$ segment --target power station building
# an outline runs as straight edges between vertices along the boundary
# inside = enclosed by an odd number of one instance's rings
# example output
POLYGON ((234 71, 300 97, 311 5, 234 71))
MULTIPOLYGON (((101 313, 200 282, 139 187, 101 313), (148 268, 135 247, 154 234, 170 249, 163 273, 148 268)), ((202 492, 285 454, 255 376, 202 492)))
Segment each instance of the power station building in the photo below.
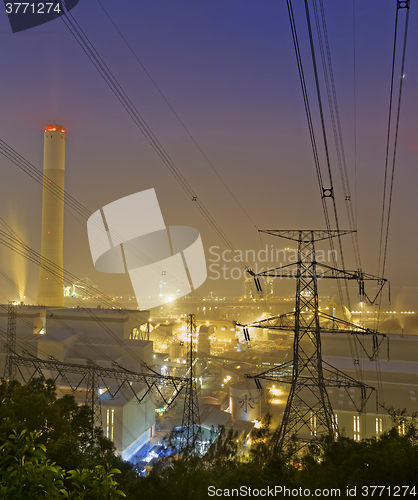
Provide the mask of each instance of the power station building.
MULTIPOLYGON (((94 364, 104 368, 112 367, 114 363, 134 372, 142 371, 144 363, 151 366, 153 359, 153 344, 148 340, 140 339, 135 333, 149 321, 149 311, 125 310, 105 308, 64 307, 63 246, 65 160, 65 129, 60 125, 46 125, 44 132, 43 188, 42 211, 41 260, 37 301, 37 305, 15 305, 16 352, 20 355, 78 365, 94 364)), ((137 397, 141 399, 147 389, 144 383, 132 383, 129 391, 123 388, 117 391, 117 380, 111 378, 105 382, 105 387, 99 387, 102 427, 105 435, 114 442, 116 450, 127 460, 152 436, 155 423, 155 405, 150 393, 138 404, 137 397)), ((90 388, 85 381, 77 381, 78 374, 68 372, 65 377, 58 377, 56 384, 58 395, 70 393, 75 386, 79 388, 73 393, 79 404, 84 404, 90 388)), ((8 328, 8 307, 0 305, 0 333, 5 335, 8 328)), ((26 382, 33 373, 33 369, 18 365, 17 378, 20 382, 26 382)), ((3 342, 0 346, 0 372, 3 373, 7 354, 7 347, 3 342)), ((55 379, 57 374, 51 371, 42 375, 55 379)))
MULTIPOLYGON (((40 306, 16 305, 16 343, 18 355, 33 356, 45 360, 53 359, 65 363, 85 365, 91 362, 105 368, 112 367, 115 362, 127 369, 136 372, 142 371, 144 364, 153 365, 153 345, 151 341, 137 339, 132 333, 148 321, 149 311, 144 311, 95 308, 47 308, 40 306)), ((139 404, 132 391, 141 399, 147 388, 144 384, 134 383, 129 391, 120 390, 115 398, 111 398, 108 389, 115 394, 118 380, 106 379, 107 387, 99 387, 101 407, 102 428, 105 436, 113 441, 117 452, 127 461, 154 434, 155 418, 155 405, 151 393, 139 404)), ((59 377, 56 382, 58 396, 72 392, 69 382, 75 387, 78 383, 79 375, 67 373, 65 378, 59 377)), ((0 332, 6 334, 8 319, 8 307, 0 304, 0 332)), ((83 381, 74 395, 79 405, 86 402, 87 386, 83 381)), ((19 367, 17 378, 22 384, 33 373, 33 369, 19 367)), ((6 343, 0 343, 0 373, 4 373, 6 357, 6 343)), ((54 378, 56 373, 44 371, 44 376, 54 378)))
POLYGON ((59 269, 63 269, 63 236, 64 202, 65 158, 65 137, 66 133, 63 127, 57 124, 47 126, 44 132, 43 192, 42 211, 41 263, 37 301, 39 305, 64 307, 64 282, 62 274, 51 273, 54 266, 59 269))

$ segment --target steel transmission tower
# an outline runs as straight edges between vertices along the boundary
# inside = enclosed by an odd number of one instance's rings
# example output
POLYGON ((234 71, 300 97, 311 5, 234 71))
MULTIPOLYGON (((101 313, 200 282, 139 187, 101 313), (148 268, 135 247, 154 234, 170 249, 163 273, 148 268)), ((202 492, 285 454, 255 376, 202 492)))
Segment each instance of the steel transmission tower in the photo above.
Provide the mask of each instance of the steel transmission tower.
POLYGON ((89 406, 91 410, 92 423, 93 427, 97 426, 102 427, 101 407, 99 388, 100 377, 96 373, 96 368, 95 364, 90 361, 87 364, 88 369, 87 374, 87 388, 86 393, 85 404, 89 406))
POLYGON ((318 231, 308 230, 292 231, 268 230, 263 232, 298 242, 298 261, 294 270, 290 274, 290 264, 256 274, 249 270, 256 281, 257 289, 261 288, 259 281, 259 276, 272 277, 288 276, 296 278, 296 304, 293 312, 244 326, 294 331, 293 360, 254 376, 257 387, 261 389, 260 378, 290 385, 290 390, 281 425, 274 439, 274 450, 280 453, 288 447, 290 441, 294 439, 296 449, 300 449, 315 436, 327 434, 335 436, 338 430, 326 387, 345 388, 357 410, 361 411, 375 389, 356 380, 324 362, 321 353, 321 331, 350 333, 355 335, 364 334, 372 334, 374 353, 370 359, 375 359, 380 345, 377 339, 378 333, 329 316, 319 311, 317 278, 343 278, 357 281, 364 294, 364 280, 379 278, 359 272, 339 270, 323 264, 318 267, 315 256, 315 242, 348 233, 348 231, 318 231), (348 390, 353 387, 361 388, 361 404, 357 405, 348 390))
POLYGON ((106 390, 111 399, 115 398, 120 391, 124 389, 131 392, 139 404, 153 391, 157 392, 167 407, 171 405, 183 389, 188 383, 188 379, 180 377, 164 376, 154 373, 134 372, 126 369, 116 364, 111 368, 105 368, 91 362, 87 364, 80 364, 61 362, 55 359, 43 360, 33 356, 27 357, 12 355, 14 365, 33 369, 28 381, 37 375, 45 379, 43 372, 46 371, 53 376, 54 384, 58 381, 67 385, 74 392, 78 390, 82 384, 86 384, 86 403, 91 407, 93 425, 101 426, 101 412, 99 386, 106 390), (132 384, 139 383, 145 385, 145 391, 139 396, 132 384), (162 388, 172 387, 173 391, 171 396, 167 398, 162 388), (78 375, 76 382, 72 382, 72 378, 67 377, 70 374, 78 375), (111 386, 110 381, 114 382, 111 386))
POLYGON ((16 365, 14 362, 13 356, 15 355, 16 347, 16 305, 13 301, 9 301, 8 306, 8 313, 7 336, 7 356, 4 375, 4 378, 10 381, 16 379, 16 365))
POLYGON ((187 321, 187 331, 190 338, 188 348, 187 358, 189 369, 189 375, 186 389, 182 423, 181 446, 181 450, 190 450, 193 454, 196 450, 197 443, 202 441, 202 437, 197 392, 197 387, 195 373, 195 362, 193 344, 193 338, 196 332, 195 315, 189 314, 187 321))

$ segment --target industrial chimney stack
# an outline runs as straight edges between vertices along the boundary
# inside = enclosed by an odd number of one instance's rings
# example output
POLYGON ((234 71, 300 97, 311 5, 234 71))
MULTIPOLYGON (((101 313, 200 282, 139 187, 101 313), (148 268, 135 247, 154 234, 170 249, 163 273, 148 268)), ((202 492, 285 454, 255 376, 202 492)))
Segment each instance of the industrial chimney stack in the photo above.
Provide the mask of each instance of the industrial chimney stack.
POLYGON ((41 248, 42 262, 40 271, 38 293, 38 305, 64 307, 64 285, 62 272, 57 275, 49 271, 52 262, 62 270, 63 266, 63 235, 64 201, 65 150, 65 129, 59 125, 47 125, 44 134, 44 153, 43 174, 44 178, 43 189, 42 218, 42 231, 41 248))

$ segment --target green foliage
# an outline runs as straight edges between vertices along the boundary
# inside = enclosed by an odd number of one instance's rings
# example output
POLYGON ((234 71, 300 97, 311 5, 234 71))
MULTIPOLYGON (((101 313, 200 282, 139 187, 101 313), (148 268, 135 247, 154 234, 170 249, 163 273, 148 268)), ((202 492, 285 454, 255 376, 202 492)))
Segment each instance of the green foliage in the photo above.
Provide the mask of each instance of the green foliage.
MULTIPOLYGON (((347 486, 351 488, 377 484, 382 486, 413 485, 418 477, 418 428, 416 415, 408 419, 405 412, 388 408, 393 420, 393 428, 376 439, 356 441, 341 435, 336 441, 326 437, 313 442, 301 453, 297 454, 290 448, 285 456, 277 457, 272 452, 276 433, 271 427, 271 417, 266 415, 260 428, 253 429, 249 440, 250 446, 244 445, 235 431, 219 427, 217 437, 203 458, 188 454, 170 457, 160 462, 146 478, 140 478, 132 466, 115 455, 113 445, 97 427, 92 434, 91 414, 87 406, 78 406, 73 396, 56 397, 54 383, 34 380, 25 387, 16 382, 0 383, 0 500, 41 499, 114 499, 124 497, 134 500, 208 499, 208 486, 220 489, 248 486, 254 489, 277 485, 293 488, 340 488, 343 498, 347 486)), ((171 437, 172 444, 179 444, 175 433, 171 437)))
POLYGON ((64 472, 60 467, 46 459, 44 445, 35 442, 34 434, 24 430, 19 433, 14 431, 6 442, 0 448, 0 498, 7 500, 20 500, 48 498, 52 500, 66 497, 63 485, 64 472))
POLYGON ((209 485, 221 490, 247 486, 260 489, 280 485, 290 488, 308 488, 312 491, 316 488, 328 489, 339 488, 344 499, 347 486, 361 491, 361 486, 370 485, 392 486, 401 485, 414 485, 418 476, 418 430, 416 418, 406 419, 404 412, 394 412, 394 427, 377 439, 369 439, 358 441, 341 436, 336 440, 326 437, 313 442, 300 454, 290 452, 284 457, 271 456, 273 433, 270 427, 271 420, 268 416, 262 423, 262 426, 251 433, 251 449, 249 454, 245 454, 237 443, 233 432, 221 429, 220 439, 213 444, 208 454, 201 458, 195 457, 191 460, 175 459, 168 461, 162 469, 152 471, 147 477, 128 485, 125 491, 129 499, 151 500, 158 497, 167 500, 181 498, 188 499, 207 499, 209 485))
POLYGON ((20 432, 25 429, 38 434, 40 443, 46 446, 47 458, 58 463, 65 469, 88 468, 109 463, 113 467, 127 469, 122 460, 115 456, 113 443, 104 437, 101 429, 96 427, 92 433, 93 426, 90 408, 85 405, 79 406, 72 395, 65 395, 61 398, 57 398, 54 382, 50 380, 32 379, 28 384, 22 385, 16 381, 9 382, 2 380, 0 384, 0 444, 5 441, 14 429, 20 432))
POLYGON ((218 431, 218 437, 210 447, 206 456, 206 460, 210 462, 214 462, 221 464, 229 461, 233 461, 237 459, 238 453, 240 449, 238 435, 236 431, 235 433, 231 427, 227 433, 224 426, 219 426, 218 431))
POLYGON ((251 445, 250 452, 250 459, 261 466, 268 460, 271 455, 272 445, 272 441, 274 437, 274 433, 271 432, 271 423, 272 417, 268 412, 261 421, 261 426, 258 428, 254 427, 250 435, 250 441, 251 445))
POLYGON ((78 499, 89 500, 94 500, 98 499, 105 500, 112 500, 121 496, 123 497, 127 496, 121 490, 117 489, 118 485, 117 481, 113 478, 115 474, 120 474, 119 469, 112 469, 108 466, 99 465, 93 469, 73 470, 68 472, 68 479, 72 484, 73 492, 68 497, 69 499, 80 500, 78 499))
POLYGON ((60 467, 46 458, 46 449, 44 445, 37 442, 37 436, 23 429, 19 434, 15 431, 10 435, 8 440, 0 447, 0 499, 5 500, 29 500, 48 499, 97 500, 95 499, 112 500, 126 495, 118 489, 118 484, 114 478, 114 474, 120 474, 119 469, 111 469, 109 465, 104 466, 100 465, 92 469, 72 470, 67 473, 60 467))
MULTIPOLYGON (((21 435, 23 431, 28 431, 25 440, 32 433, 36 433, 37 439, 37 451, 41 445, 49 465, 56 462, 64 470, 81 470, 85 475, 90 470, 98 472, 103 469, 96 469, 96 466, 105 468, 109 465, 111 469, 117 469, 121 471, 119 484, 123 487, 128 482, 135 480, 137 476, 131 465, 115 455, 114 444, 104 436, 100 428, 93 428, 90 408, 84 405, 79 406, 72 395, 65 395, 61 398, 57 398, 54 382, 34 379, 24 386, 16 381, 9 382, 2 380, 0 384, 0 444, 10 448, 10 435, 21 435)), ((64 482, 69 485, 67 477, 64 482)))
POLYGON ((418 476, 418 445, 407 435, 400 435, 397 428, 393 428, 378 438, 355 441, 346 437, 341 437, 335 442, 328 438, 323 439, 317 443, 311 445, 302 459, 302 467, 298 475, 298 480, 300 484, 309 488, 341 488, 376 484, 383 486, 414 485, 418 476))

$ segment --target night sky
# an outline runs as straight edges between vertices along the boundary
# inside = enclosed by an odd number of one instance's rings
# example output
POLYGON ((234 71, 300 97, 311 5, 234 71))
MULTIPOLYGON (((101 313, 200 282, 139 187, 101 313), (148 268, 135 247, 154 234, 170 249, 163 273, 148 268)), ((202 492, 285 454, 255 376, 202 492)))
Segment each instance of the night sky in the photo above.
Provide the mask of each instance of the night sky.
MULTIPOLYGON (((119 1, 101 0, 107 11, 189 131, 259 229, 325 228, 285 1, 211 0, 163 0, 119 1)), ((167 225, 192 225, 200 230, 206 252, 212 246, 222 244, 129 117, 60 19, 25 32, 12 34, 5 12, 0 15, 1 114, 0 137, 41 170, 44 125, 57 122, 66 128, 66 190, 92 212, 118 198, 154 187, 167 225)), ((359 242, 364 271, 376 274, 379 241, 393 37, 396 8, 396 0, 372 0, 368 2, 324 0, 343 137, 353 196, 356 179, 359 242), (353 2, 355 6, 357 173, 354 177, 354 147, 353 2)), ((259 249, 267 244, 278 244, 281 248, 290 244, 266 236, 261 240, 255 228, 225 188, 159 94, 96 0, 82 0, 72 13, 200 199, 238 250, 259 249)), ((403 307, 414 307, 418 296, 417 234, 416 230, 418 165, 418 5, 412 0, 386 273, 403 307)), ((1 156, 0 214, 30 246, 40 252, 42 187, 1 156)), ((107 293, 130 293, 129 277, 103 275, 94 269, 88 248, 86 221, 66 211, 64 268, 82 278, 87 276, 107 293)), ((323 155, 303 1, 294 1, 296 20, 321 160, 323 155)), ((323 95, 341 228, 348 228, 325 91, 323 95)), ((241 294, 243 281, 207 281, 198 293, 241 294)), ((36 296, 38 268, 28 265, 27 288, 36 296)), ((355 268, 350 238, 345 239, 346 268, 355 268)), ((11 251, 1 249, 1 269, 10 274, 11 251)), ((14 297, 13 289, 2 281, 0 301, 14 297)), ((276 284, 276 294, 292 293, 294 283, 276 284)), ((401 35, 406 11, 400 11, 401 35)))

